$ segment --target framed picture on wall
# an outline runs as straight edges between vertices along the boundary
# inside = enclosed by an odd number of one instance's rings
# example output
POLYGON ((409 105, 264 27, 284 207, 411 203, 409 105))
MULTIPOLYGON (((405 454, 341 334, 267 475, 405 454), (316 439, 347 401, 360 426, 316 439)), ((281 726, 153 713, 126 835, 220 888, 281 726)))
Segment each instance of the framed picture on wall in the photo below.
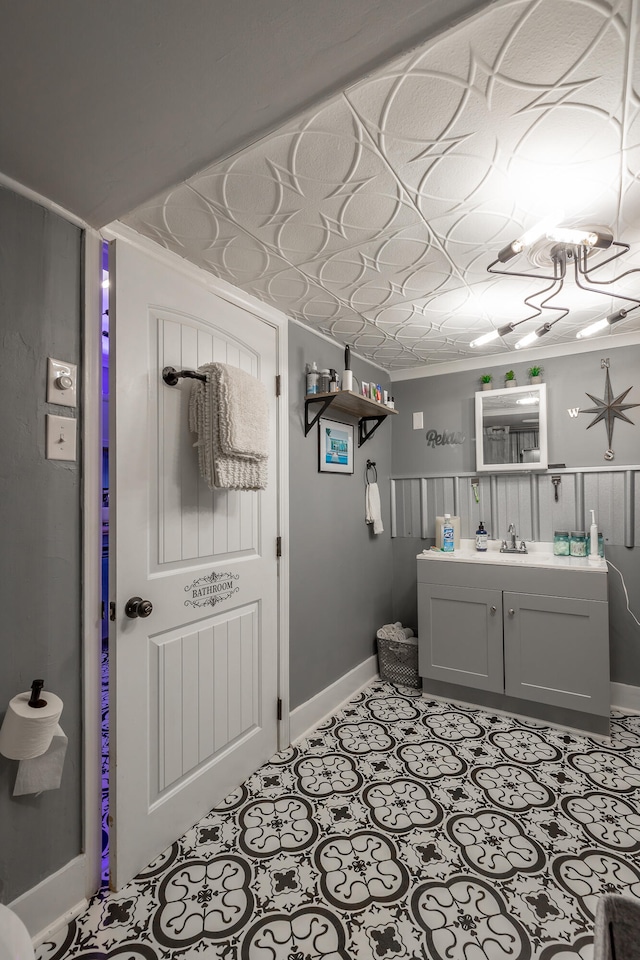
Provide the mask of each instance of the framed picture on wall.
POLYGON ((318 424, 319 456, 318 472, 349 474, 354 474, 354 424, 349 424, 320 417, 318 424))

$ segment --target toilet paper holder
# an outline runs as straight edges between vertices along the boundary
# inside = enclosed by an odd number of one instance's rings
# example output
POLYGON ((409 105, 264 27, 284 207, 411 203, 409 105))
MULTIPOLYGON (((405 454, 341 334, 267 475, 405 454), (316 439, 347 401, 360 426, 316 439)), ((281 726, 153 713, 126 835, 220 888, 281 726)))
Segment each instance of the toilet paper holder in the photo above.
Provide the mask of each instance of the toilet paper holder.
POLYGON ((34 708, 41 708, 47 705, 47 701, 39 697, 44 686, 44 679, 35 679, 31 685, 31 696, 28 702, 28 706, 34 708))

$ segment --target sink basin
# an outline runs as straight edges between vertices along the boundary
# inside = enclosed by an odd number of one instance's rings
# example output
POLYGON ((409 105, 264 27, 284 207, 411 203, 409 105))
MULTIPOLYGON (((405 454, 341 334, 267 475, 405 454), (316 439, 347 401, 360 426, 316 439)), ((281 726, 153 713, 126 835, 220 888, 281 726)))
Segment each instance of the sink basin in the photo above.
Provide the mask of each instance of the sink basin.
POLYGON ((554 556, 553 551, 553 544, 546 542, 527 543, 528 552, 524 554, 500 553, 501 541, 490 541, 486 552, 480 552, 475 549, 475 540, 461 540, 460 548, 451 553, 433 549, 427 549, 418 555, 418 559, 432 561, 508 565, 514 566, 566 568, 606 572, 606 561, 600 557, 594 562, 587 557, 554 556))

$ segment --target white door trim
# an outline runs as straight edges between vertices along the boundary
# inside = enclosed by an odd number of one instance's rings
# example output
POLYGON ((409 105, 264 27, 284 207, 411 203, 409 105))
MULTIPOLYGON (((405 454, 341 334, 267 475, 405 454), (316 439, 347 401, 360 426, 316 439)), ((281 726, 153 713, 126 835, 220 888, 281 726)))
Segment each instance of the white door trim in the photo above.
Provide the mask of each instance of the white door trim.
POLYGON ((86 863, 83 895, 89 898, 100 886, 102 833, 101 804, 102 799, 101 778, 102 747, 101 740, 101 662, 102 628, 101 605, 102 503, 102 450, 101 431, 102 395, 101 281, 102 273, 102 240, 97 232, 86 230, 84 238, 83 385, 81 410, 83 463, 82 501, 83 521, 82 546, 82 595, 83 671, 84 683, 83 700, 84 828, 83 844, 86 863))

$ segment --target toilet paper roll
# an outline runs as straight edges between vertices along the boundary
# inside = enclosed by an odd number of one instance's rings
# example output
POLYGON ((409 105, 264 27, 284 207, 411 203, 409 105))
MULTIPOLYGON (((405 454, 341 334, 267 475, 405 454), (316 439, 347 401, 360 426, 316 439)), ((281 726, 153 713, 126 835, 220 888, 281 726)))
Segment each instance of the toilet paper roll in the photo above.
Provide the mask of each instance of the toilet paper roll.
POLYGON ((39 708, 30 707, 28 703, 31 696, 30 692, 18 694, 9 703, 0 732, 0 752, 9 759, 26 760, 41 756, 48 750, 63 709, 63 701, 53 693, 42 691, 41 699, 46 701, 46 706, 39 708))
POLYGON ((68 743, 68 739, 61 727, 57 725, 49 747, 44 754, 35 758, 20 761, 13 792, 14 796, 37 794, 60 787, 65 757, 68 743))
POLYGON ((0 960, 32 960, 35 956, 31 939, 23 922, 11 909, 4 905, 0 904, 0 960))

